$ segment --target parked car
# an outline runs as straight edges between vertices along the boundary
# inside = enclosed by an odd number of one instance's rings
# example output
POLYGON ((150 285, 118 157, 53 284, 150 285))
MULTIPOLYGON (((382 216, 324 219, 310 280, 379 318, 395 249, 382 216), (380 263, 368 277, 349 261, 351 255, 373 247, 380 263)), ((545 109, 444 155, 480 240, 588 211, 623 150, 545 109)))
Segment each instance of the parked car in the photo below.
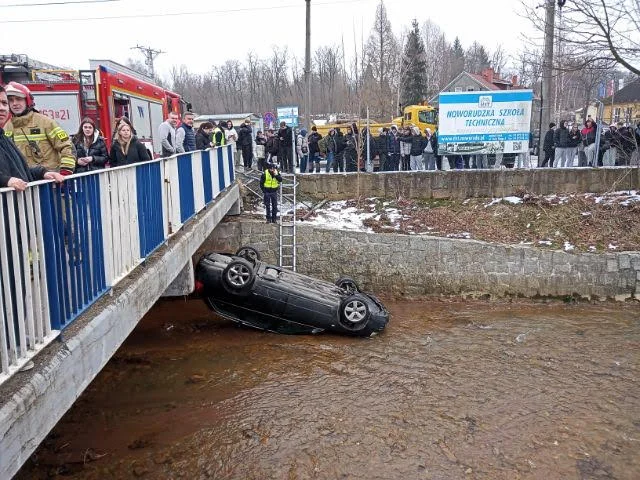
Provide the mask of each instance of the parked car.
POLYGON ((318 333, 324 330, 355 336, 370 336, 384 330, 389 320, 389 314, 380 301, 374 296, 361 291, 355 281, 349 278, 341 278, 333 284, 262 262, 258 252, 251 247, 243 247, 235 254, 209 253, 198 262, 196 269, 196 292, 202 296, 209 307, 221 316, 244 325, 273 332, 290 334, 307 333, 318 333))

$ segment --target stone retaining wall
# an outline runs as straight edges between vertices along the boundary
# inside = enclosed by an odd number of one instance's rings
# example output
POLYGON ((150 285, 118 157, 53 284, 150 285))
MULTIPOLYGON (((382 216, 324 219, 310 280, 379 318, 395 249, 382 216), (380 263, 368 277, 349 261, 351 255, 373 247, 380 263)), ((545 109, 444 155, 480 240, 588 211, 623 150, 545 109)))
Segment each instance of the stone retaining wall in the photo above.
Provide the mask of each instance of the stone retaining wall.
POLYGON ((298 183, 298 195, 319 199, 340 200, 361 197, 372 197, 425 199, 430 198, 464 199, 472 197, 481 197, 494 198, 512 195, 524 190, 530 193, 541 195, 560 193, 604 193, 609 191, 630 190, 640 190, 639 168, 615 167, 594 169, 590 168, 555 169, 551 168, 535 169, 473 170, 401 172, 326 174, 309 174, 296 176, 298 183))
MULTIPOLYGON (((304 226, 297 226, 297 271, 331 281, 343 276, 351 276, 366 289, 378 293, 414 296, 441 294, 448 295, 469 294, 498 296, 551 297, 575 296, 598 299, 617 299, 640 298, 640 253, 577 254, 522 246, 508 246, 477 241, 421 236, 351 232, 304 226)), ((250 220, 220 223, 199 251, 234 251, 241 245, 252 245, 261 252, 264 261, 278 264, 278 226, 250 220)))

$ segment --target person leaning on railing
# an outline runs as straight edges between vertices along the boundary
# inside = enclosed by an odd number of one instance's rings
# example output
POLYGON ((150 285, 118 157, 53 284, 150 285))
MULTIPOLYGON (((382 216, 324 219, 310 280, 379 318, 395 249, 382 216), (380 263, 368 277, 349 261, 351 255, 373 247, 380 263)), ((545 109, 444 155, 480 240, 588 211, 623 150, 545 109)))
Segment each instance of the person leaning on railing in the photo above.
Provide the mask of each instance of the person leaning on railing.
POLYGON ((59 171, 63 175, 69 175, 74 173, 76 162, 73 144, 68 134, 52 119, 36 111, 35 99, 27 87, 17 82, 10 82, 4 88, 7 96, 12 117, 10 121, 4 126, 5 134, 11 138, 27 162, 29 166, 42 166, 46 169, 59 171))
MULTIPOLYGON (((9 187, 19 191, 24 191, 29 182, 46 179, 54 180, 59 183, 63 181, 64 177, 56 171, 49 171, 40 165, 29 167, 25 159, 12 141, 5 134, 4 130, 0 127, 0 188, 9 187)), ((4 88, 0 85, 0 125, 4 125, 7 121, 9 116, 9 105, 7 96, 4 88)))
POLYGON ((141 143, 133 133, 129 124, 123 122, 118 125, 117 132, 110 151, 110 163, 111 167, 115 167, 137 163, 151 160, 149 153, 145 146, 141 143))

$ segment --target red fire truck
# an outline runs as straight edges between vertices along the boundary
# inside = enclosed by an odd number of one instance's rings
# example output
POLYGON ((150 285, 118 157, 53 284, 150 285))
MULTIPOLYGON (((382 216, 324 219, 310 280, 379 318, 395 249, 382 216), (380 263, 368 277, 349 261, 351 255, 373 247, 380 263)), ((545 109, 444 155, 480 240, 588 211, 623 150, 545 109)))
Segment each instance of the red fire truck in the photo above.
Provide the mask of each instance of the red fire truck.
POLYGON ((131 120, 139 140, 146 145, 149 151, 158 156, 161 152, 161 140, 157 134, 159 125, 167 118, 169 112, 181 113, 192 108, 178 94, 167 90, 156 84, 148 77, 110 60, 90 60, 90 69, 77 71, 61 69, 29 58, 25 55, 0 55, 0 83, 5 84, 12 80, 25 84, 31 91, 35 99, 36 109, 42 113, 52 118, 71 135, 77 132, 82 118, 86 117, 93 118, 110 148, 113 135, 113 129, 117 118, 125 116, 131 120))

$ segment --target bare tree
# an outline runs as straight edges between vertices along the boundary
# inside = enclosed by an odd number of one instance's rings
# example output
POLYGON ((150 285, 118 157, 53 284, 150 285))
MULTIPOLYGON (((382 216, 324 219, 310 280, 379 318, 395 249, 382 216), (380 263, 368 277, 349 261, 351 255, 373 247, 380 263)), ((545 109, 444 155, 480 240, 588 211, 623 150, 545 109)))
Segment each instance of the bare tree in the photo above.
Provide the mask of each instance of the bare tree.
MULTIPOLYGON (((594 0, 590 1, 568 1, 561 10, 562 18, 561 27, 556 30, 556 42, 570 49, 574 60, 580 59, 582 66, 598 60, 607 60, 613 58, 618 64, 636 75, 640 75, 640 0, 594 0)), ((538 29, 544 29, 544 19, 536 7, 539 1, 532 0, 522 3, 524 11, 538 29)), ((562 65, 556 67, 562 69, 562 65)))
POLYGON ((501 44, 496 47, 496 48, 491 54, 490 62, 490 66, 498 73, 502 73, 506 67, 507 63, 507 55, 501 44))
POLYGON ((366 65, 371 67, 371 72, 377 83, 377 92, 376 113, 380 118, 389 116, 394 110, 395 101, 391 92, 391 76, 396 70, 400 51, 389 20, 383 0, 380 0, 376 10, 374 25, 366 43, 364 55, 366 65))

